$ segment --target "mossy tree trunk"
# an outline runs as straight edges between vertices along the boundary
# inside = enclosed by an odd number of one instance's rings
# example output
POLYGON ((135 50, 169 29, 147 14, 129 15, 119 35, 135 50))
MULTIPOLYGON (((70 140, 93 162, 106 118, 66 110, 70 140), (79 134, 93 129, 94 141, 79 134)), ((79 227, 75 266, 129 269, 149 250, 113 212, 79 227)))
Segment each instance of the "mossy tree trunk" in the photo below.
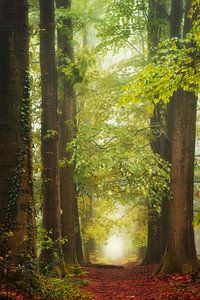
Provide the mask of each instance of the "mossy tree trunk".
POLYGON ((57 75, 55 51, 55 17, 54 0, 40 0, 40 59, 41 69, 42 91, 42 109, 41 132, 41 144, 42 170, 42 201, 43 223, 43 227, 53 243, 47 247, 43 247, 41 257, 43 268, 49 271, 55 272, 58 274, 62 274, 64 270, 62 247, 60 242, 61 236, 61 212, 59 186, 58 150, 58 116, 57 111, 58 107, 57 94, 57 75))
MULTIPOLYGON (((157 272, 177 272, 186 273, 200 270, 197 258, 194 240, 193 219, 193 193, 194 171, 195 134, 196 122, 196 98, 194 94, 179 89, 173 96, 171 100, 172 135, 171 154, 172 163, 171 178, 171 189, 172 199, 169 204, 169 211, 168 230, 167 243, 164 256, 157 272)), ((181 29, 182 17, 181 13, 183 5, 182 0, 172 0, 171 25, 171 36, 181 37, 181 29)), ((192 23, 188 18, 188 13, 191 6, 191 0, 186 1, 184 33, 185 34, 190 30, 192 23)))
POLYGON ((0 275, 1 283, 8 279, 5 277, 9 276, 13 284, 17 284, 18 279, 26 285, 30 284, 33 280, 32 276, 36 270, 34 262, 36 257, 35 238, 35 224, 32 177, 31 146, 30 121, 29 83, 28 64, 28 51, 29 47, 28 24, 28 0, 1 0, 0 3, 0 107, 0 163, 1 168, 0 177, 0 263, 0 275))

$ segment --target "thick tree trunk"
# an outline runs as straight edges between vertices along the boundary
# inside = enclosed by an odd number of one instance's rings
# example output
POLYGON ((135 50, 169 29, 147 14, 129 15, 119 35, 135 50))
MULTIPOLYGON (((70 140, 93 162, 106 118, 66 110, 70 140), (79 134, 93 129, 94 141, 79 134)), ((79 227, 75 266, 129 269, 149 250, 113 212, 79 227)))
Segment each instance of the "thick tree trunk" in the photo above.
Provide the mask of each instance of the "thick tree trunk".
MULTIPOLYGON (((66 162, 64 166, 60 168, 60 183, 61 181, 60 189, 62 213, 61 219, 62 223, 62 236, 67 238, 67 242, 63 246, 64 259, 66 264, 72 264, 77 263, 76 244, 76 230, 81 230, 77 225, 76 229, 76 223, 75 216, 78 223, 78 209, 75 215, 75 208, 77 208, 76 186, 73 175, 74 171, 74 167, 70 161, 72 157, 72 154, 66 150, 67 143, 70 143, 74 139, 75 127, 76 99, 73 84, 74 86, 74 80, 73 75, 66 75, 62 68, 70 67, 73 74, 74 51, 72 43, 73 35, 72 19, 69 17, 62 18, 59 19, 63 26, 58 29, 58 47, 60 58, 60 71, 59 76, 61 87, 61 95, 59 101, 60 120, 59 125, 59 131, 60 135, 59 142, 59 153, 60 159, 66 162)), ((71 9, 71 0, 56 0, 57 9, 61 7, 68 9, 71 9)))
MULTIPOLYGON (((171 154, 170 155, 172 163, 171 178, 171 189, 172 199, 169 203, 169 208, 168 231, 166 250, 162 261, 157 272, 179 272, 184 273, 198 271, 199 269, 194 240, 193 221, 193 193, 194 171, 195 134, 196 124, 196 105, 197 99, 193 93, 189 93, 179 89, 173 96, 169 105, 168 115, 171 119, 170 138, 172 142, 170 146, 171 150, 171 154)), ((182 18, 179 11, 182 10, 182 0, 172 0, 171 27, 171 36, 181 37, 181 26, 182 18), (178 29, 173 27, 174 22, 177 27, 177 19, 179 20, 178 29)), ((186 8, 184 30, 184 34, 188 33, 193 23, 187 19, 189 10, 191 6, 191 2, 190 0, 186 2, 186 8)))
POLYGON ((46 233, 52 240, 52 246, 47 248, 48 247, 42 249, 41 259, 44 269, 51 271, 55 271, 59 273, 63 273, 63 263, 62 248, 59 242, 61 235, 61 222, 60 213, 61 209, 60 205, 59 186, 58 152, 58 130, 57 99, 57 76, 55 52, 55 27, 54 4, 54 0, 40 0, 40 56, 42 85, 42 110, 41 133, 41 140, 42 172, 42 194, 43 226, 46 231, 46 233))
POLYGON ((171 191, 173 199, 170 201, 169 208, 168 238, 166 250, 162 264, 161 272, 190 272, 197 271, 199 267, 198 265, 194 241, 193 223, 193 185, 194 163, 195 136, 196 116, 196 99, 193 94, 178 90, 173 97, 174 105, 174 112, 173 116, 174 122, 173 136, 172 153, 171 191))
POLYGON ((15 285, 15 280, 20 278, 20 281, 26 285, 31 282, 31 277, 35 269, 25 269, 32 263, 36 256, 35 239, 34 205, 33 198, 32 173, 31 150, 30 117, 29 87, 28 70, 28 2, 25 0, 1 0, 0 5, 0 104, 0 163, 1 167, 0 178, 0 255, 0 274, 1 283, 6 280, 12 281, 15 285), (25 271, 31 275, 28 277, 25 271), (7 275, 11 279, 6 279, 7 275))
MULTIPOLYGON (((171 101, 167 104, 165 122, 165 128, 164 149, 163 154, 161 157, 167 162, 171 164, 172 162, 172 143, 173 125, 174 119, 173 121, 174 103, 175 102, 171 101)), ((171 5, 170 26, 170 36, 172 37, 176 37, 180 38, 181 36, 181 28, 183 13, 183 9, 182 0, 174 0, 176 1, 172 1, 171 5)), ((164 255, 167 242, 168 230, 168 225, 169 219, 168 221, 169 211, 169 201, 168 197, 164 197, 162 202, 161 209, 161 216, 160 220, 161 224, 161 233, 160 231, 161 237, 160 241, 161 253, 161 258, 164 255)))

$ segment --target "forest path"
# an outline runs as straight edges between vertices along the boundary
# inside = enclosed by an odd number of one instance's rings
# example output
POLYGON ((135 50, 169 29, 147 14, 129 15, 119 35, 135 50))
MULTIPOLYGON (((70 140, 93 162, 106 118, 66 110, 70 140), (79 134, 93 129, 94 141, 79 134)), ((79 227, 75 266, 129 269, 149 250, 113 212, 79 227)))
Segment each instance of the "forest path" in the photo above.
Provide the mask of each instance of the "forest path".
POLYGON ((96 266, 85 269, 88 273, 87 277, 89 284, 83 289, 90 292, 94 295, 94 300, 126 300, 130 299, 139 300, 164 300, 168 299, 175 300, 181 300, 185 299, 190 300, 200 300, 200 283, 198 282, 194 283, 190 274, 184 275, 175 274, 171 275, 165 274, 158 276, 152 275, 156 269, 156 266, 143 266, 129 265, 122 268, 114 267, 96 266))

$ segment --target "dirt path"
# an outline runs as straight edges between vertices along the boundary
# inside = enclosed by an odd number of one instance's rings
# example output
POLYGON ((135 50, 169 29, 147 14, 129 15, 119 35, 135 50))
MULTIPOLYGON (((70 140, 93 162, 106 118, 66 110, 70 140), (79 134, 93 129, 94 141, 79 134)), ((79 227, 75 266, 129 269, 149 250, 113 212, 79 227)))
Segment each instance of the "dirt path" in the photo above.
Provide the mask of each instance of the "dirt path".
POLYGON ((142 267, 133 265, 131 266, 127 266, 123 268, 116 268, 94 267, 87 268, 89 284, 84 289, 91 292, 94 296, 94 300, 124 300, 132 299, 137 300, 164 300, 168 299, 175 300, 181 300, 185 299, 190 300, 200 300, 200 279, 196 279, 196 282, 193 282, 191 274, 183 275, 181 276, 177 274, 170 275, 156 276, 152 275, 155 269, 155 266, 142 267))

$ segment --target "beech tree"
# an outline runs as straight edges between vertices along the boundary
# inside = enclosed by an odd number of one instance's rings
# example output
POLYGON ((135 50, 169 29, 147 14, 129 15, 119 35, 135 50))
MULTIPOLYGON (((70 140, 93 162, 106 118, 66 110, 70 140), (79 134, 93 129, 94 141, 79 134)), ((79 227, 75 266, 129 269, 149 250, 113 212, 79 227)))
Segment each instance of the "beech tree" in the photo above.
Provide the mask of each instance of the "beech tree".
MULTIPOLYGON (((172 1, 171 6, 171 15, 170 19, 171 23, 171 37, 177 37, 169 41, 163 42, 158 48, 158 52, 152 60, 152 64, 147 65, 141 73, 136 75, 131 86, 129 85, 127 89, 131 93, 130 100, 137 105, 139 99, 143 99, 149 103, 152 109, 152 103, 157 103, 161 100, 165 102, 172 96, 176 99, 176 93, 180 94, 180 89, 182 91, 180 96, 184 99, 187 93, 189 98, 194 100, 192 103, 195 103, 194 93, 190 93, 190 91, 194 90, 198 81, 196 74, 192 76, 193 70, 190 60, 194 59, 191 49, 191 44, 185 40, 185 42, 181 41, 176 42, 179 32, 184 32, 184 36, 179 36, 185 38, 191 27, 191 22, 188 16, 191 4, 191 1, 187 1, 186 5, 185 24, 184 28, 179 29, 179 24, 182 24, 183 20, 182 2, 172 1), (145 81, 145 88, 142 83, 145 81), (191 53, 187 56, 187 51, 191 53), (163 58, 165 54, 167 58, 163 58), (186 75, 187 71, 190 74, 186 75), (185 78, 184 80, 180 78, 185 78)), ((177 144, 170 142, 174 139, 177 139, 178 130, 174 128, 174 112, 176 109, 174 107, 176 101, 171 101, 168 105, 166 125, 166 142, 167 146, 164 155, 165 159, 173 164, 173 160, 172 158, 177 148, 177 144)), ((185 209, 190 216, 188 220, 190 227, 187 231, 190 232, 190 236, 193 241, 192 216, 192 194, 191 190, 193 184, 191 178, 188 177, 186 181, 190 183, 188 189, 190 185, 190 200, 187 196, 187 200, 190 204, 190 211, 185 209)), ((177 171, 177 166, 175 163, 175 167, 172 167, 171 186, 171 191, 173 191, 176 184, 177 174, 174 172, 177 171)), ((189 168, 193 165, 193 158, 189 157, 190 163, 190 167, 184 166, 179 156, 180 161, 179 162, 185 170, 189 170, 188 176, 192 176, 193 170, 189 168)), ((163 201, 162 215, 166 217, 166 213, 167 201, 163 201)), ((166 218, 162 218, 163 222, 162 226, 166 229, 168 225, 166 218)), ((194 140, 194 137, 193 140, 189 140, 191 152, 195 150, 191 144, 194 140)), ((169 213, 174 215, 174 220, 177 219, 176 209, 174 213, 173 210, 169 213)), ((194 114, 190 120, 194 127, 195 125, 194 114)), ((195 253, 192 249, 193 255, 193 259, 196 261, 195 253)), ((190 137, 194 136, 194 132, 191 130, 190 137)), ((162 246, 163 247, 165 243, 165 239, 163 237, 162 246)), ((192 240, 191 243, 191 248, 195 248, 192 240)), ((177 201, 170 201, 170 207, 172 203, 177 203, 177 201)), ((185 228, 180 232, 187 232, 185 228)), ((181 207, 179 207, 179 212, 181 215, 181 207)), ((183 113, 184 109, 178 108, 183 113)), ((180 248, 179 253, 184 253, 180 248)), ((177 159, 174 158, 174 162, 177 163, 177 159)), ((183 223, 187 224, 186 218, 183 223)), ((126 95, 126 103, 128 97, 130 97, 126 95)), ((182 118, 182 123, 185 122, 182 118)), ((170 231, 173 231, 172 226, 170 231)), ((120 25, 123 25, 121 21, 120 25)))
POLYGON ((59 156, 61 161, 60 174, 60 189, 62 213, 61 217, 62 225, 62 236, 67 239, 63 246, 63 251, 66 264, 72 264, 77 263, 76 248, 75 208, 76 196, 76 188, 73 171, 73 165, 71 162, 72 154, 67 148, 67 144, 71 142, 74 136, 76 123, 75 119, 76 107, 76 100, 74 88, 74 83, 75 77, 73 76, 74 64, 73 32, 72 22, 72 18, 67 15, 67 11, 71 9, 71 0, 57 0, 56 2, 57 8, 62 8, 66 15, 59 18, 58 41, 59 65, 60 92, 59 107, 60 116, 59 123, 59 156))
MULTIPOLYGON (((167 13, 168 7, 166 1, 155 1, 149 0, 149 5, 147 25, 148 45, 149 57, 151 58, 154 53, 156 52, 156 48, 161 41, 166 38, 167 34, 169 30, 169 17, 167 13)), ((148 208, 148 228, 147 245, 147 249, 143 264, 159 263, 162 255, 162 234, 164 236, 162 219, 155 204, 149 201, 148 208)), ((156 104, 150 122, 151 130, 152 134, 151 139, 151 148, 154 154, 158 154, 162 158, 164 158, 165 144, 165 138, 163 133, 164 129, 164 118, 165 108, 161 102, 156 104)), ((165 210, 165 215, 168 212, 165 210)), ((168 201, 163 199, 162 201, 168 201)))
POLYGON ((55 271, 61 274, 64 270, 63 263, 63 255, 60 241, 61 239, 61 212, 59 186, 58 153, 58 116, 57 111, 58 107, 57 94, 57 73, 55 53, 55 17, 54 0, 40 0, 40 57, 41 71, 42 93, 42 109, 41 132, 41 147, 42 169, 42 202, 43 222, 43 226, 45 230, 46 238, 50 238, 52 245, 45 247, 45 243, 44 243, 41 255, 41 259, 44 269, 48 269, 51 271, 55 271))
MULTIPOLYGON (((171 101, 172 115, 172 132, 171 157, 172 161, 171 180, 171 189, 172 199, 169 204, 169 210, 168 233, 166 249, 162 262, 159 268, 161 272, 180 272, 184 273, 198 271, 199 269, 194 240, 193 219, 193 193, 194 171, 195 134, 196 122, 196 103, 197 99, 194 93, 178 89, 173 95, 171 101)), ((183 0, 172 0, 171 9, 171 37, 181 38, 181 28, 183 9, 183 0)), ((189 12, 191 8, 192 1, 187 0, 185 10, 185 19, 183 33, 185 38, 186 35, 192 27, 192 21, 189 17, 189 12)))
POLYGON ((24 0, 12 0, 12 1, 0 0, 0 70, 0 131, 1 135, 0 144, 0 163, 1 167, 0 178, 0 255, 0 274, 1 282, 8 280, 16 285, 20 277, 20 282, 25 282, 25 285, 32 283, 33 279, 32 275, 35 271, 34 259, 36 258, 34 208, 32 178, 31 146, 30 123, 29 79, 29 64, 28 55, 29 47, 28 24, 28 1, 24 0))

